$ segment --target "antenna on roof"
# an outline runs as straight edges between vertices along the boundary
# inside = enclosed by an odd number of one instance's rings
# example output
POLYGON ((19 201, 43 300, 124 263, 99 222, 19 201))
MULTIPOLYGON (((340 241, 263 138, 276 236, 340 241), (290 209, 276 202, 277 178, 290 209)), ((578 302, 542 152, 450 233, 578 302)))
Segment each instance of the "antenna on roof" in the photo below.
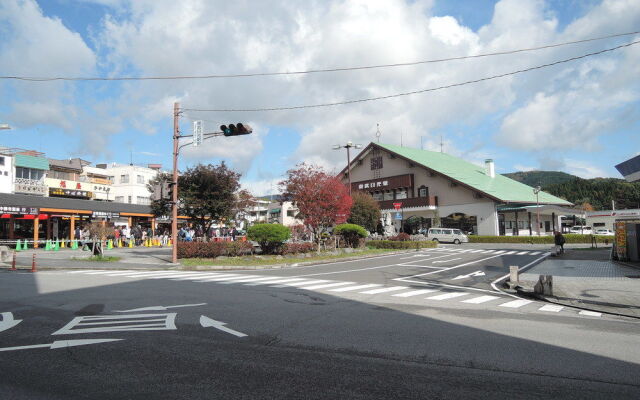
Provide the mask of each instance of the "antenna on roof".
POLYGON ((440 136, 440 143, 441 153, 443 153, 443 138, 441 134, 440 136))
POLYGON ((402 148, 403 146, 403 135, 401 130, 400 135, 400 144, 402 148))
POLYGON ((381 133, 379 129, 379 123, 377 123, 377 130, 375 134, 375 135, 377 139, 378 144, 380 140, 381 133))
POLYGON ((131 146, 130 149, 130 166, 133 166, 133 152, 131 146))

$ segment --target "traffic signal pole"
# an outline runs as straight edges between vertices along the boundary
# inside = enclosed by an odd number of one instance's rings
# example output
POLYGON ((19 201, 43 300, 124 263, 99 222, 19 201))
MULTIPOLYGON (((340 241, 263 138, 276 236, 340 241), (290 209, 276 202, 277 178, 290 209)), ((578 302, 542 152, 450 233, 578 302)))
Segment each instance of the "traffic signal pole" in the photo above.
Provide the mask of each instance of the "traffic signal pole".
POLYGON ((179 143, 179 139, 180 135, 179 130, 179 103, 175 102, 174 105, 174 118, 173 141, 173 170, 172 183, 173 187, 171 200, 172 208, 171 238, 172 244, 172 263, 177 263, 177 227, 178 207, 177 203, 178 199, 178 165, 179 143))

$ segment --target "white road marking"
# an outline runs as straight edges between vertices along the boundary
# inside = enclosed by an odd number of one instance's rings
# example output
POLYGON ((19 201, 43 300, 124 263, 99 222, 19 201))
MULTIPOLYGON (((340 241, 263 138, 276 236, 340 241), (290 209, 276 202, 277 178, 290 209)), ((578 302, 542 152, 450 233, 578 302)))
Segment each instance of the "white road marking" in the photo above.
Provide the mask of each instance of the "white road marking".
MULTIPOLYGON (((402 264, 395 264, 398 266, 407 267, 426 268, 433 269, 437 269, 441 270, 446 267, 438 266, 440 267, 430 266, 429 266, 413 264, 404 263, 402 264)), ((428 260, 424 260, 422 261, 426 261, 428 260)))
POLYGON ((565 307, 563 306, 551 304, 547 304, 540 308, 539 311, 554 312, 558 312, 560 311, 565 307))
POLYGON ((585 310, 581 310, 578 314, 586 316, 601 317, 602 313, 598 312, 591 311, 585 310))
POLYGON ((416 290, 408 292, 393 295, 391 296, 398 297, 403 297, 403 298, 415 296, 428 293, 436 292, 438 290, 432 289, 422 289, 420 290, 416 290))
POLYGON ((85 345, 118 341, 125 340, 123 339, 82 339, 80 340, 70 340, 54 341, 53 343, 32 345, 0 348, 0 351, 10 351, 40 348, 58 349, 63 348, 85 345))
POLYGON ((216 277, 204 279, 199 282, 223 282, 229 280, 241 279, 248 278, 257 278, 261 276, 257 275, 243 275, 237 274, 234 276, 230 276, 216 277))
POLYGON ((409 288, 405 286, 395 286, 393 287, 388 287, 370 290, 362 292, 359 293, 364 294, 376 294, 383 293, 400 290, 407 289, 409 288))
POLYGON ((463 293, 458 292, 454 293, 446 293, 438 295, 425 298, 425 299, 430 300, 434 300, 439 301, 464 296, 469 294, 467 293, 463 293))
POLYGON ((120 331, 170 330, 177 329, 175 323, 176 313, 161 313, 159 314, 105 315, 91 316, 81 316, 75 318, 62 328, 52 334, 53 335, 88 333, 96 333, 120 331), (94 326, 98 324, 101 325, 112 324, 112 326, 102 327, 94 326))
MULTIPOLYGON (((495 292, 499 292, 507 295, 514 298, 517 298, 517 296, 510 294, 505 293, 499 290, 496 285, 498 282, 510 276, 507 274, 503 276, 498 278, 491 283, 491 287, 493 288, 495 292)), ((546 253, 545 255, 536 259, 524 266, 519 268, 518 270, 521 271, 525 270, 528 267, 547 257, 546 253)))
POLYGON ((323 284, 319 285, 307 286, 302 287, 302 289, 307 290, 313 290, 339 286, 352 284, 355 282, 336 282, 338 283, 323 284))
POLYGON ((529 253, 527 251, 524 251, 516 253, 516 255, 525 255, 529 253))
MULTIPOLYGON (((67 273, 71 274, 75 274, 82 273, 93 272, 91 271, 82 270, 78 270, 76 271, 68 271, 67 273)), ((101 270, 101 272, 104 272, 104 270, 101 270)))
POLYGON ((464 275, 460 275, 454 278, 452 278, 452 280, 456 280, 473 277, 484 276, 485 276, 485 273, 482 271, 477 271, 464 275))
POLYGON ((345 292, 354 290, 367 289, 365 288, 377 287, 382 286, 379 284, 364 284, 366 285, 361 285, 344 287, 335 289, 331 289, 328 291, 333 292, 345 292))
POLYGON ((499 250, 494 253, 496 254, 501 254, 506 252, 506 250, 499 250))
POLYGON ((280 286, 287 287, 297 287, 315 284, 326 283, 332 282, 328 280, 306 280, 304 281, 287 283, 280 286))
POLYGON ((280 278, 281 279, 274 280, 264 281, 247 284, 244 285, 252 286, 256 286, 266 284, 264 285, 273 284, 280 284, 288 282, 301 281, 306 279, 302 278, 290 278, 286 279, 280 278))
POLYGON ((131 312, 152 311, 165 311, 168 309, 172 308, 176 308, 193 307, 206 305, 208 303, 198 303, 196 304, 188 304, 169 306, 153 306, 133 309, 125 310, 113 310, 116 312, 131 312))
POLYGON ((474 250, 470 251, 470 253, 475 253, 482 252, 485 250, 474 250))
POLYGON ((19 324, 22 320, 18 320, 14 319, 13 314, 10 312, 4 312, 0 314, 4 318, 0 322, 0 332, 7 330, 19 324))
POLYGON ((153 279, 160 279, 171 278, 184 277, 197 276, 197 273, 176 273, 160 275, 151 276, 148 278, 153 279))
POLYGON ((485 250, 487 251, 483 251, 482 254, 489 254, 494 253, 494 250, 485 250))
POLYGON ((505 253, 503 254, 505 255, 511 255, 517 253, 516 251, 509 251, 505 253))
MULTIPOLYGON (((132 278, 142 277, 163 276, 175 276, 180 275, 180 273, 174 272, 170 273, 165 271, 161 271, 157 272, 148 272, 129 274, 119 274, 122 275, 132 278)), ((108 276, 116 276, 112 274, 108 276)))
POLYGON ((246 281, 251 283, 246 283, 243 285, 248 286, 257 286, 261 284, 268 284, 272 282, 277 280, 284 279, 284 277, 280 276, 270 276, 272 277, 264 278, 260 278, 249 280, 246 281))
POLYGON ((202 327, 212 327, 225 332, 233 335, 237 337, 245 337, 249 335, 236 331, 232 329, 225 327, 226 323, 214 320, 205 316, 200 316, 200 323, 202 327))
POLYGON ((432 262, 435 264, 436 263, 443 263, 459 260, 463 259, 461 258, 453 258, 455 259, 443 260, 436 261, 432 262))
POLYGON ((501 298, 497 296, 484 295, 486 296, 481 296, 466 300, 461 301, 464 303, 475 304, 479 304, 483 303, 497 299, 501 298))
POLYGON ((203 274, 194 275, 189 277, 185 277, 170 279, 175 281, 190 280, 207 279, 205 278, 219 277, 233 275, 238 275, 236 274, 216 273, 201 273, 203 274))
POLYGON ((532 303, 532 301, 521 299, 519 300, 515 300, 505 303, 499 305, 500 307, 513 308, 517 308, 521 307, 530 303, 532 303))
POLYGON ((533 255, 537 255, 541 254, 541 252, 535 251, 536 252, 532 252, 529 254, 533 255))
POLYGON ((446 271, 463 267, 469 265, 477 263, 488 260, 493 258, 500 257, 500 255, 492 255, 494 256, 486 257, 481 259, 475 260, 455 266, 444 268, 440 271, 436 271, 419 274, 407 277, 399 278, 395 278, 394 280, 402 281, 407 282, 408 279, 414 278, 422 276, 429 275, 440 272, 446 271))

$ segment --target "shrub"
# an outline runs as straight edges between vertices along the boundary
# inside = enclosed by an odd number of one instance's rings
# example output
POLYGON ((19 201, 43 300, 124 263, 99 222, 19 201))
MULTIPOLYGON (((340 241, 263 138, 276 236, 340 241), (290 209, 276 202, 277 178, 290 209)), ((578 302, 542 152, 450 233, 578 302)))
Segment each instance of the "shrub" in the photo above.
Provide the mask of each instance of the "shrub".
POLYGON ((290 254, 303 253, 307 253, 311 252, 316 251, 317 247, 315 243, 309 242, 303 242, 301 243, 286 243, 281 247, 280 252, 283 255, 290 254))
POLYGON ((281 247, 286 240, 289 239, 291 233, 288 227, 278 224, 256 224, 248 228, 247 234, 249 239, 258 242, 264 254, 272 254, 281 247))
POLYGON ((353 248, 358 247, 359 243, 359 239, 367 236, 369 234, 367 232, 362 226, 354 224, 342 224, 336 226, 333 231, 334 233, 343 237, 348 246, 353 248))
POLYGON ((373 240, 366 242, 366 246, 376 249, 408 249, 429 248, 433 248, 437 247, 437 243, 432 241, 403 241, 381 240, 373 240))
POLYGON ((228 256, 235 256, 252 253, 253 248, 250 242, 234 241, 236 242, 179 242, 177 248, 178 258, 214 258, 225 255, 228 256))
POLYGON ((402 232, 397 235, 389 238, 392 241, 410 241, 411 239, 410 235, 406 233, 402 232))

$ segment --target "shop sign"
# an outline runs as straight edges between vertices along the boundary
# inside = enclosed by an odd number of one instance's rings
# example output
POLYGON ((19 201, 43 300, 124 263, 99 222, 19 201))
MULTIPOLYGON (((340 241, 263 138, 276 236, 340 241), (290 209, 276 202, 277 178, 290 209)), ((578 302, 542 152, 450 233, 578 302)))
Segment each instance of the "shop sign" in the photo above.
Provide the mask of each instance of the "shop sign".
POLYGON ((49 195, 52 196, 74 197, 81 198, 92 198, 92 192, 81 190, 68 189, 56 188, 49 188, 49 195))
POLYGON ((365 191, 382 189, 380 190, 388 190, 398 188, 403 188, 413 187, 413 174, 407 174, 403 175, 393 176, 371 180, 355 182, 352 182, 352 189, 355 190, 365 190, 365 191))
POLYGON ((92 214, 93 219, 94 218, 119 218, 121 213, 117 212, 97 211, 96 212, 95 210, 92 214))
POLYGON ((39 208, 30 207, 14 206, 0 206, 0 214, 10 214, 15 215, 19 214, 28 215, 36 215, 40 214, 39 208))
POLYGON ((614 226, 615 230, 616 252, 617 252, 618 259, 623 260, 627 259, 627 252, 626 247, 627 243, 626 224, 625 222, 615 222, 614 226))
POLYGON ((362 183, 358 184, 358 189, 363 190, 361 189, 379 188, 386 187, 390 184, 389 183, 386 179, 382 181, 373 181, 365 183, 362 183))

